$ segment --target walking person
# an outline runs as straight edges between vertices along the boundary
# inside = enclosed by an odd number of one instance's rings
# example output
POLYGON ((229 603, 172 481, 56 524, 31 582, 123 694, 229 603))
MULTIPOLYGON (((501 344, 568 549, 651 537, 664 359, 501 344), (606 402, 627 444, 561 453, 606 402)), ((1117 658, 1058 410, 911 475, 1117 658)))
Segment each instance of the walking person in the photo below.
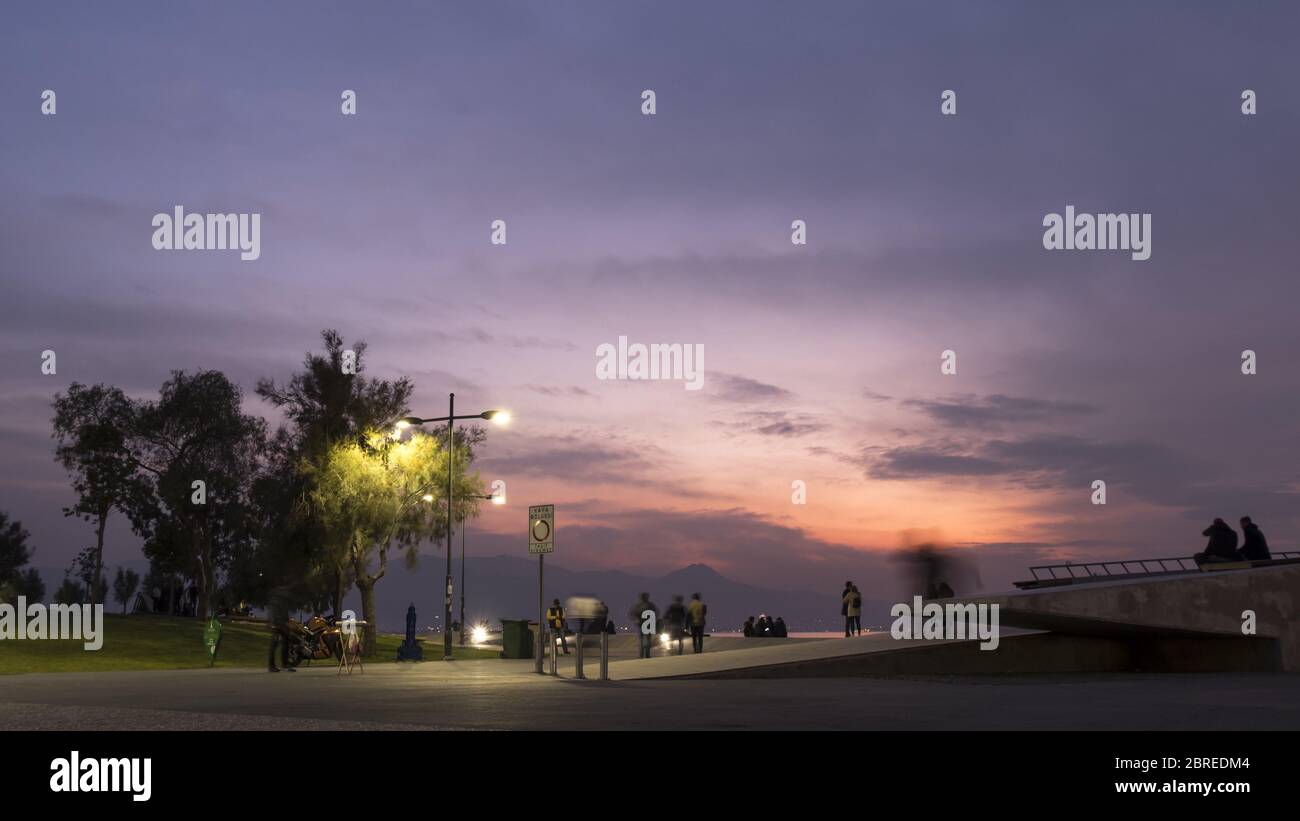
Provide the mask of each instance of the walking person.
POLYGON ((648 593, 642 592, 638 599, 629 612, 629 619, 638 631, 639 635, 639 658, 646 659, 650 658, 654 637, 657 632, 657 608, 650 599, 648 593))
MULTIPOLYGON (((565 633, 565 617, 563 608, 558 598, 553 600, 552 605, 547 611, 547 623, 553 633, 558 634, 563 651, 566 655, 570 654, 565 633)), ((552 651, 553 653, 554 640, 552 638, 552 651)))
POLYGON ((268 619, 271 629, 271 639, 268 654, 268 672, 277 673, 281 670, 274 664, 277 647, 281 650, 281 663, 286 671, 295 672, 295 666, 290 663, 290 653, 289 644, 291 640, 288 631, 289 611, 291 606, 289 589, 281 584, 270 591, 268 603, 268 619))
POLYGON ((707 611, 707 606, 702 601, 699 593, 694 593, 687 609, 687 616, 693 643, 693 652, 697 654, 703 652, 705 626, 707 611))
POLYGON ((683 655, 683 637, 687 615, 682 595, 674 595, 672 603, 664 615, 664 621, 670 640, 676 641, 676 655, 683 655))

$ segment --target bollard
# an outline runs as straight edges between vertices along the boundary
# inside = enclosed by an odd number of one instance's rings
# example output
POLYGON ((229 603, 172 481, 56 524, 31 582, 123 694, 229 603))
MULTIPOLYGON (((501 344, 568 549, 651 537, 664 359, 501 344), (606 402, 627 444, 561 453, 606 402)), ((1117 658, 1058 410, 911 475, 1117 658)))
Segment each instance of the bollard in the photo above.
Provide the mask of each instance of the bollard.
POLYGON ((548 635, 550 654, 550 668, 549 672, 551 676, 558 676, 557 663, 557 654, 556 649, 555 636, 553 632, 548 631, 548 635))
POLYGON ((608 669, 608 633, 602 630, 601 635, 600 647, 601 651, 600 658, 600 680, 605 681, 609 680, 608 669))
POLYGON ((584 659, 583 644, 585 620, 579 620, 579 631, 576 637, 575 679, 581 680, 585 680, 584 669, 584 659))

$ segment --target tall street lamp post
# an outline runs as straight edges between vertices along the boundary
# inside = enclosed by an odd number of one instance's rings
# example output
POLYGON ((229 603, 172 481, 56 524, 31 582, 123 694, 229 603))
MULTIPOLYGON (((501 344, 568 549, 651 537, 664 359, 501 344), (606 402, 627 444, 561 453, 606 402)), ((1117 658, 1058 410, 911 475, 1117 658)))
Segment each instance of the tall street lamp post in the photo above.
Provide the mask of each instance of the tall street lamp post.
POLYGON ((509 421, 510 416, 508 412, 501 410, 490 410, 476 414, 456 416, 454 412, 454 392, 449 397, 449 416, 425 418, 409 416, 398 421, 397 428, 398 432, 410 426, 439 422, 447 422, 448 435, 447 542, 446 574, 444 592, 444 660, 452 660, 452 640, 451 627, 453 586, 452 563, 452 540, 454 525, 453 505, 454 499, 454 424, 456 420, 469 419, 482 419, 504 424, 509 421))

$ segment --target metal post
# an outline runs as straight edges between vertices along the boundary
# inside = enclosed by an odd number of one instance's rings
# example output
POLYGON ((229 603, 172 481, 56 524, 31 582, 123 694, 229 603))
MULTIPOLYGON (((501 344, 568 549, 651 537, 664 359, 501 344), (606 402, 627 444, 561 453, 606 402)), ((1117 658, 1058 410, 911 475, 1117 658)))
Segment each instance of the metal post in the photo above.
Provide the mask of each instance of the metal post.
POLYGON ((453 586, 452 559, 454 519, 453 514, 454 441, 454 392, 449 397, 448 432, 448 504, 446 578, 444 593, 444 660, 452 660, 452 638, 451 631, 453 586))
POLYGON ((600 658, 600 680, 605 681, 609 680, 608 669, 608 634, 607 630, 602 630, 601 634, 600 649, 601 653, 600 658))
MULTIPOLYGON (((535 651, 535 673, 543 674, 543 643, 546 639, 543 598, 544 578, 544 554, 539 554, 539 578, 538 601, 539 615, 538 622, 537 641, 535 651)), ((554 652, 552 647, 552 657, 554 652)))
POLYGON ((551 676, 558 676, 558 656, 556 652, 555 636, 548 631, 547 636, 550 655, 550 667, 549 672, 551 676))
POLYGON ((575 663, 575 679, 581 680, 585 679, 584 668, 583 640, 585 633, 585 619, 579 619, 580 630, 576 638, 577 648, 575 663))
POLYGON ((462 523, 462 546, 461 569, 460 606, 460 625, 459 646, 465 647, 466 624, 465 623, 465 532, 466 528, 464 520, 462 523))

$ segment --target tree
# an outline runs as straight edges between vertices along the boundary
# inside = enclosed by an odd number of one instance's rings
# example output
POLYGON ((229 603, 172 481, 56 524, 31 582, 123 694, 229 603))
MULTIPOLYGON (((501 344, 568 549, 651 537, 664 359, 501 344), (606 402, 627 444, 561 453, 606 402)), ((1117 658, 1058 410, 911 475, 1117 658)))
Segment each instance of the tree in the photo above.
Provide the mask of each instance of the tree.
POLYGON ((259 536, 260 547, 268 553, 263 562, 285 578, 306 579, 309 596, 318 606, 324 598, 333 598, 333 612, 341 613, 343 597, 354 582, 355 572, 348 549, 337 539, 331 539, 319 515, 319 507, 307 503, 328 451, 342 443, 363 444, 366 431, 386 429, 409 411, 408 403, 413 387, 409 379, 381 380, 364 376, 366 343, 358 340, 347 348, 339 331, 327 329, 321 333, 324 352, 306 354, 301 370, 284 383, 262 378, 257 385, 258 395, 281 411, 287 421, 270 440, 267 481, 260 483, 256 498, 263 527, 259 536))
POLYGON ((43 602, 46 594, 46 587, 38 571, 34 568, 29 567, 25 572, 18 576, 17 580, 12 584, 14 591, 13 600, 22 595, 28 602, 43 602))
POLYGON ((174 569, 159 558, 150 559, 150 567, 142 583, 142 591, 150 603, 151 612, 173 613, 172 603, 174 599, 173 593, 180 586, 181 581, 174 569))
POLYGON ((136 592, 140 583, 140 575, 134 570, 118 566, 113 584, 113 591, 115 600, 122 604, 124 615, 132 597, 136 592))
POLYGON ((291 424, 285 444, 289 446, 302 458, 315 459, 339 441, 361 441, 368 431, 385 429, 408 412, 408 402, 414 387, 406 376, 393 381, 364 378, 366 343, 358 340, 347 350, 337 330, 327 329, 322 332, 325 354, 307 353, 302 371, 293 375, 287 383, 279 384, 270 379, 258 380, 257 394, 282 411, 291 424), (345 359, 349 350, 354 354, 351 374, 345 370, 345 359))
POLYGON ((21 568, 27 564, 31 557, 33 550, 26 545, 30 535, 17 520, 11 521, 6 513, 0 511, 0 586, 13 585, 21 574, 21 568))
POLYGON ((65 605, 80 604, 84 602, 85 593, 84 588, 73 579, 69 577, 65 576, 60 587, 57 590, 55 594, 55 603, 65 605))
MULTIPOLYGON (((407 566, 414 566, 422 541, 444 537, 447 531, 445 507, 447 463, 445 443, 437 437, 418 435, 405 442, 396 442, 385 434, 374 430, 362 443, 340 443, 329 449, 318 465, 303 464, 312 481, 310 500, 315 514, 324 525, 329 549, 346 556, 355 574, 355 583, 361 595, 367 653, 374 653, 376 628, 375 586, 385 575, 391 549, 402 549, 407 566)), ((464 470, 473 458, 468 444, 458 444, 457 457, 456 515, 459 520, 477 509, 478 501, 470 497, 484 493, 481 478, 464 470)))
POLYGON ((242 391, 217 370, 188 373, 175 370, 161 388, 158 402, 144 403, 138 410, 132 446, 134 460, 149 476, 150 493, 137 507, 132 519, 144 541, 148 558, 180 569, 193 580, 198 593, 196 616, 205 620, 219 571, 242 540, 251 538, 249 496, 265 440, 265 423, 260 418, 242 413, 242 391))
POLYGON ((106 600, 108 588, 108 580, 97 565, 97 557, 96 548, 92 546, 84 549, 74 559, 65 575, 81 583, 80 588, 83 592, 83 601, 90 604, 102 603, 106 600))
MULTIPOLYGON (((66 516, 78 516, 96 525, 96 543, 92 559, 92 579, 101 576, 105 529, 108 518, 113 509, 125 512, 131 510, 142 488, 139 471, 128 447, 129 436, 135 420, 136 407, 118 387, 102 385, 86 386, 74 382, 65 394, 57 394, 54 400, 53 437, 57 439, 56 458, 68 472, 78 499, 72 507, 63 509, 66 516)), ((89 585, 90 604, 98 603, 98 585, 89 585)))

